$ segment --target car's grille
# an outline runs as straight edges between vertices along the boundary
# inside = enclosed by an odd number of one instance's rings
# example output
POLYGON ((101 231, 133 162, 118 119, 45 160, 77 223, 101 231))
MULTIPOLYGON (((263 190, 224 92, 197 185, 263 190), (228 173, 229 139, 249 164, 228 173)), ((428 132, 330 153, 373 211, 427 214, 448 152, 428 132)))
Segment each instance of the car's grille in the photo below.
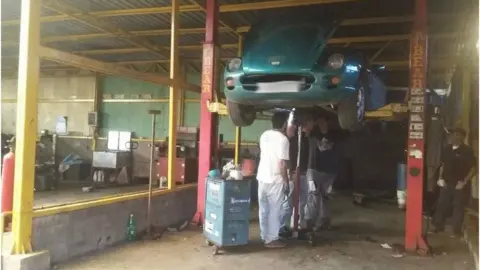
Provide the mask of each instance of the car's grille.
POLYGON ((259 75, 245 75, 240 78, 240 81, 244 89, 250 91, 257 91, 257 83, 269 83, 287 81, 294 81, 303 82, 301 90, 302 91, 308 90, 315 81, 315 78, 311 75, 303 75, 281 74, 259 75))

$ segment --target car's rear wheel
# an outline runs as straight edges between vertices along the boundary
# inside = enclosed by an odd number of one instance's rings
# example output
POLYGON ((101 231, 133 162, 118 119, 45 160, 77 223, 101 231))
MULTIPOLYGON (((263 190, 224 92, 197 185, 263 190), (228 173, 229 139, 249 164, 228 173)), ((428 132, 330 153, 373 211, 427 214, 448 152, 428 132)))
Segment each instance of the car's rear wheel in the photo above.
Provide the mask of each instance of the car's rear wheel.
POLYGON ((341 102, 338 107, 338 117, 339 123, 341 128, 352 131, 358 130, 360 128, 364 118, 365 112, 365 92, 363 87, 360 87, 357 91, 357 93, 351 97, 341 102))
POLYGON ((235 103, 228 100, 227 101, 228 112, 230 117, 235 126, 245 127, 243 126, 250 126, 254 121, 256 117, 256 113, 253 107, 251 106, 235 103))

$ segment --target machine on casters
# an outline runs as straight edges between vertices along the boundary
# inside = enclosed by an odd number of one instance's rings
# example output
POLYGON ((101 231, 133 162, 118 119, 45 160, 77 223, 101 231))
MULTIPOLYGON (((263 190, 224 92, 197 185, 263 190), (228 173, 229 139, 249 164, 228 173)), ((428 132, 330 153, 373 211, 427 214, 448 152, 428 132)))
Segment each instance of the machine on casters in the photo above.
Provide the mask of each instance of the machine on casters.
POLYGON ((121 184, 132 184, 132 142, 131 138, 132 136, 131 132, 115 131, 109 131, 107 141, 107 151, 93 151, 92 172, 93 188, 106 187, 121 184))

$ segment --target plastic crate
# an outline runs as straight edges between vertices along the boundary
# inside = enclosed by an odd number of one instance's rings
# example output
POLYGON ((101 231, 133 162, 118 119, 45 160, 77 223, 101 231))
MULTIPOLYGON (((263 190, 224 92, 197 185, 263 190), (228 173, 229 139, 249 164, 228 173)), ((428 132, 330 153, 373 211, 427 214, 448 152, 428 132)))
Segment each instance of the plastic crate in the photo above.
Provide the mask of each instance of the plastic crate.
POLYGON ((244 245, 248 243, 249 235, 250 201, 250 180, 235 180, 229 181, 221 179, 212 179, 208 178, 206 182, 206 198, 204 227, 204 235, 209 242, 219 247, 229 246, 244 245))

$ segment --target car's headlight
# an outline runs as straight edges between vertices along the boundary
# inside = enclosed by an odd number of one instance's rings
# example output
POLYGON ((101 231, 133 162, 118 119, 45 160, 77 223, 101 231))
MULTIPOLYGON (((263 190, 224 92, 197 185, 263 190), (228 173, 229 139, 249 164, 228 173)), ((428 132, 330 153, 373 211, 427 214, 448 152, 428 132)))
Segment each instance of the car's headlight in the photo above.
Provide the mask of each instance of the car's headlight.
POLYGON ((239 58, 234 58, 229 61, 227 65, 227 71, 232 72, 234 72, 240 69, 242 62, 243 61, 239 58))
POLYGON ((338 69, 342 67, 343 67, 344 63, 345 63, 343 55, 336 53, 337 54, 332 54, 328 59, 328 67, 332 69, 338 69))

